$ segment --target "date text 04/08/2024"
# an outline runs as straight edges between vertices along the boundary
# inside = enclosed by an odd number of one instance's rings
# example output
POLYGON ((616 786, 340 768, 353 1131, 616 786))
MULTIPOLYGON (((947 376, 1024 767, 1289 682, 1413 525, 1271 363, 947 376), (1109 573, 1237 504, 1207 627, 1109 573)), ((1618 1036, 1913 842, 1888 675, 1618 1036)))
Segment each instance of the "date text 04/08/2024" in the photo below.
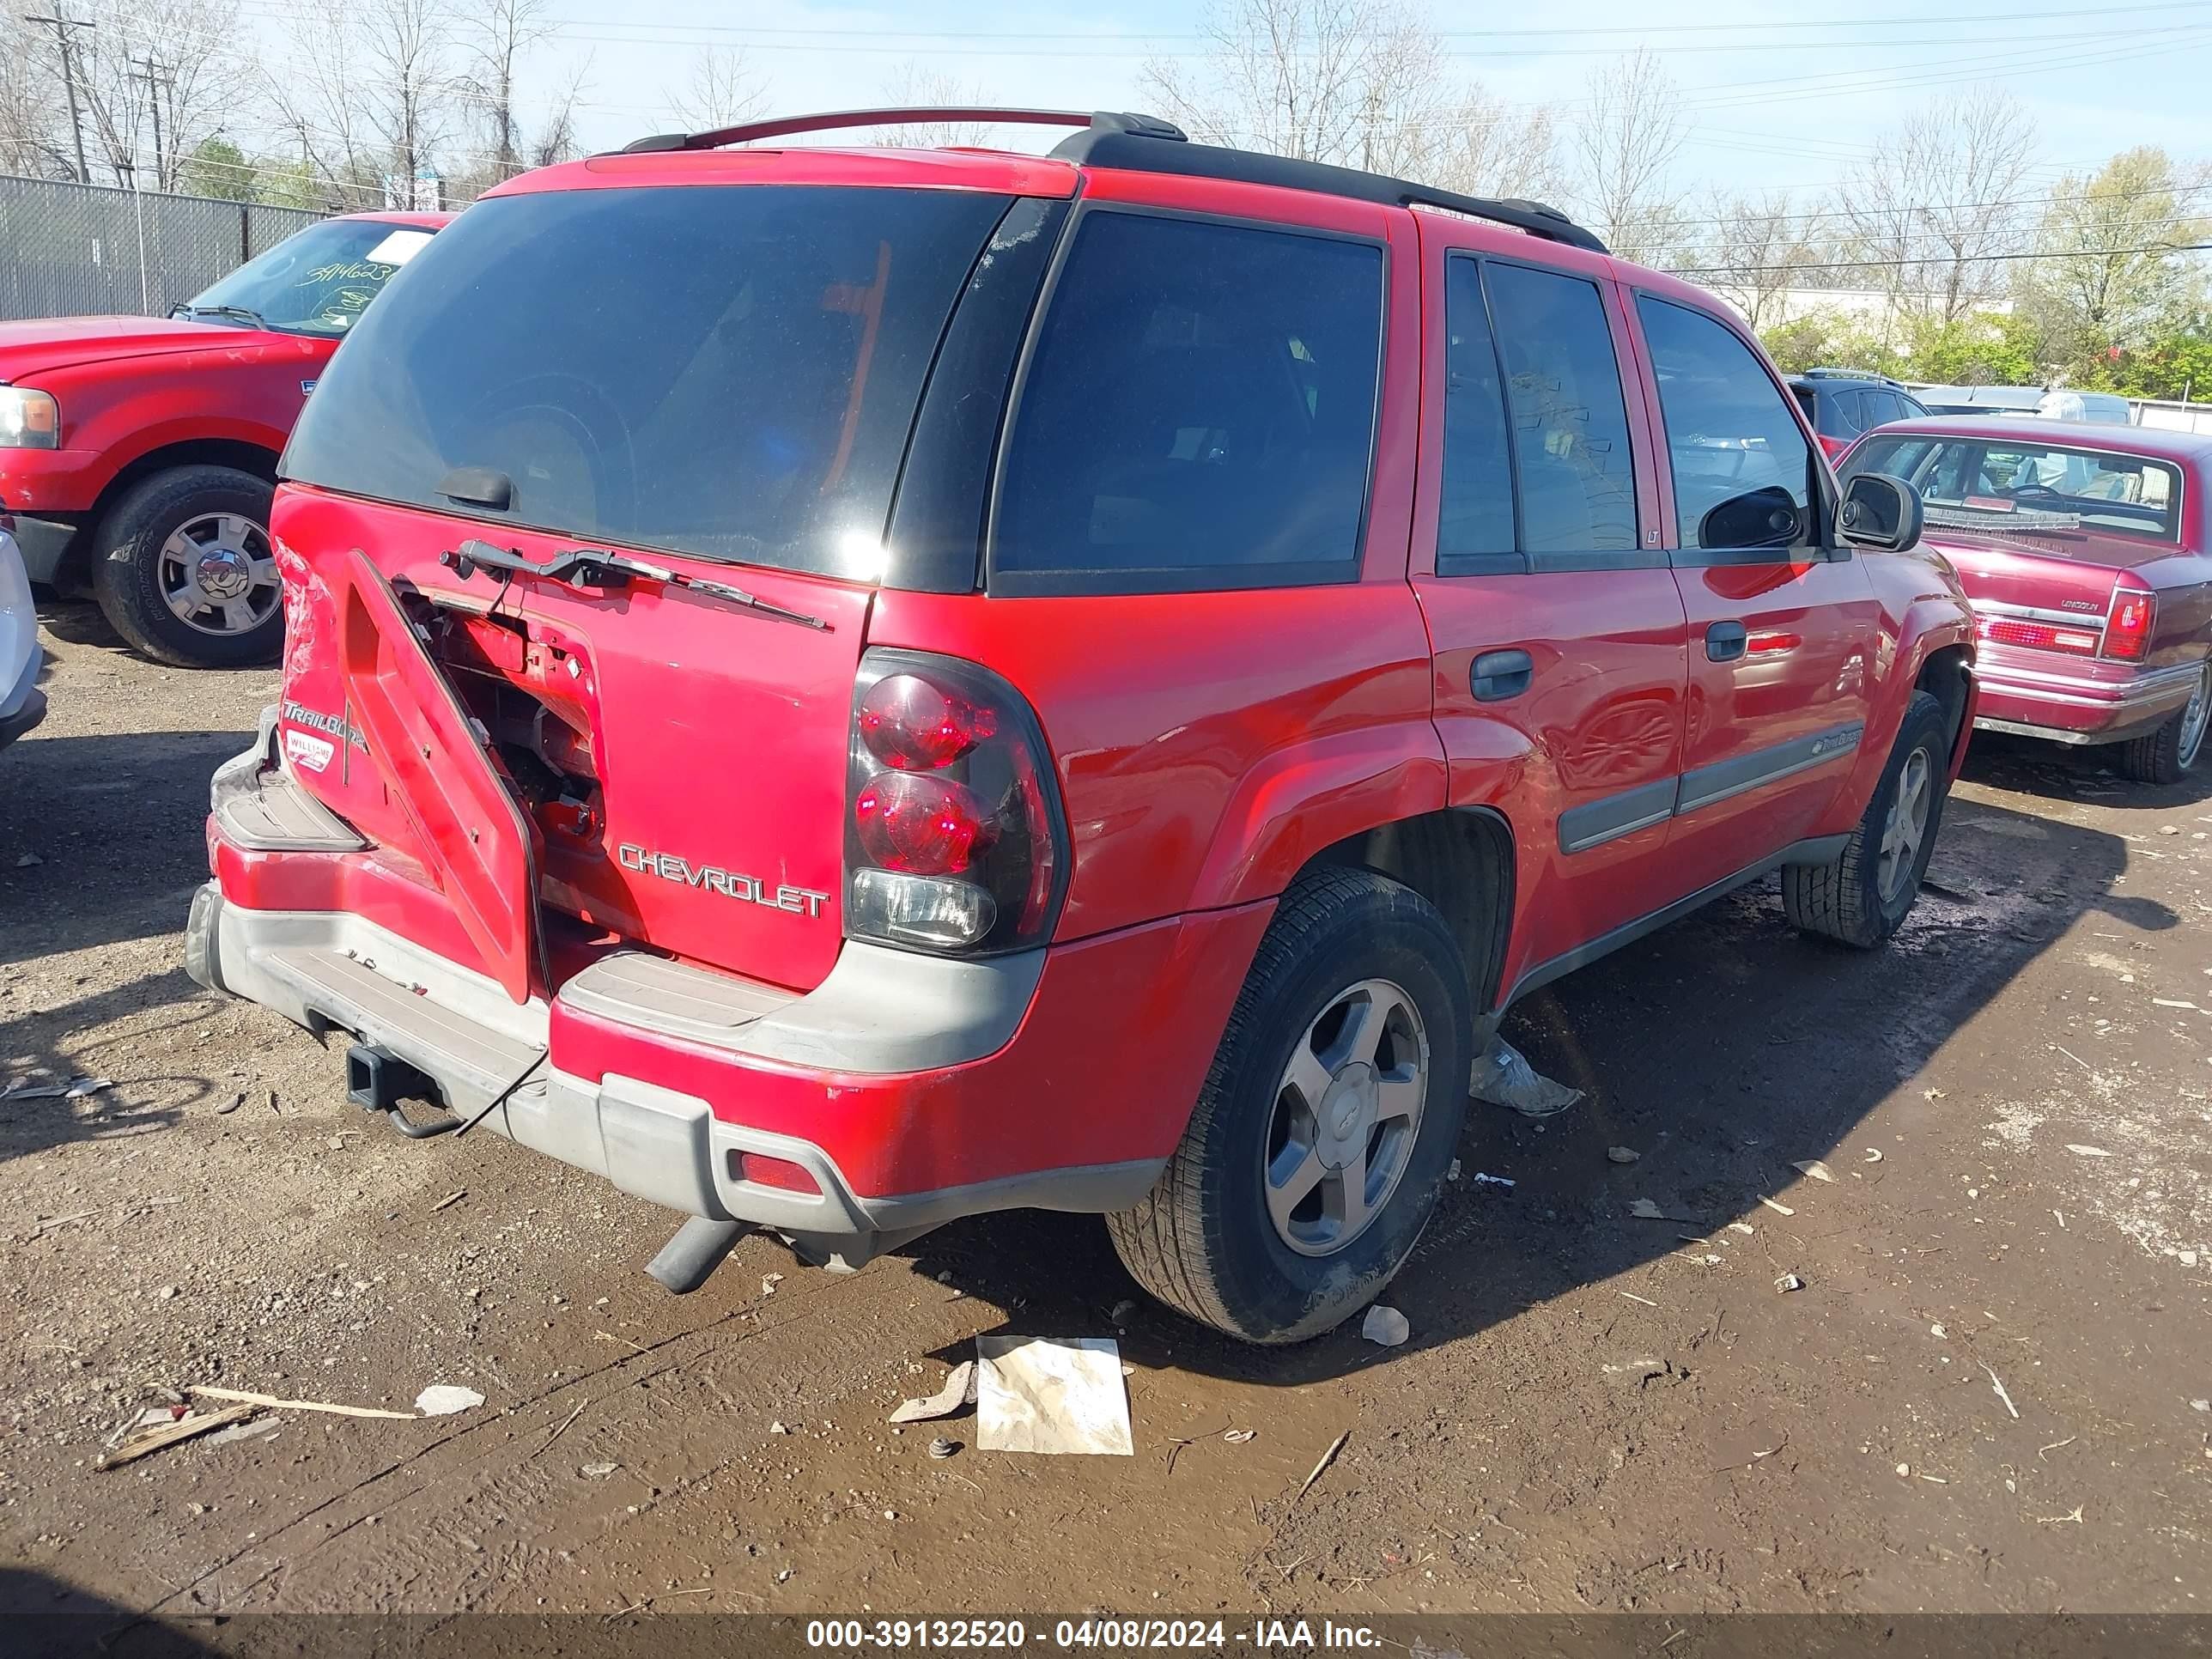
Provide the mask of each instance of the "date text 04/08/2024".
POLYGON ((1264 1650, 1315 1649, 1364 1649, 1382 1646, 1382 1638, 1366 1626, 1299 1620, 1263 1620, 1243 1626, 1221 1620, 1091 1618, 1057 1620, 1048 1632, 1012 1619, 812 1620, 805 1627, 809 1648, 848 1650, 919 1649, 1022 1650, 1032 1642, 1064 1650, 1218 1650, 1233 1646, 1264 1650))

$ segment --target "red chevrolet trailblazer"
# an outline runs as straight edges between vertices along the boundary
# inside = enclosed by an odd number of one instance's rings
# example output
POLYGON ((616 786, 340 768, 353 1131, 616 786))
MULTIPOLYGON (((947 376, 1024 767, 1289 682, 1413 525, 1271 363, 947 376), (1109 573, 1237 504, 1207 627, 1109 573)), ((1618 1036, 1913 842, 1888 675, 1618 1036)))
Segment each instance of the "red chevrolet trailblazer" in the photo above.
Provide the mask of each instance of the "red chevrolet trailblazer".
POLYGON ((697 1285, 749 1224, 852 1262, 960 1215, 1018 1206, 1102 1212, 1138 1281, 1187 1314, 1255 1341, 1311 1336, 1363 1307, 1407 1258, 1459 1147, 1473 1058, 1513 1000, 1729 890, 1778 873, 1789 919, 1825 939, 1879 946, 1911 908, 1972 711, 1971 614, 1947 564, 1917 549, 1919 495, 1874 473, 1840 490, 1790 394, 1729 310, 1689 285, 1623 264, 1556 211, 1188 141, 1148 117, 985 112, 1079 128, 1051 155, 774 148, 783 131, 943 115, 872 112, 659 139, 504 184, 424 248, 340 353, 292 440, 273 526, 289 620, 282 697, 255 746, 219 773, 187 958, 198 981, 352 1036, 350 1092, 419 1136, 477 1122, 691 1216, 655 1266, 672 1287, 697 1285))
POLYGON ((0 323, 0 520, 11 517, 30 580, 69 592, 90 592, 124 639, 148 656, 178 665, 234 665, 274 658, 282 630, 279 584, 267 528, 278 454, 337 346, 387 281, 450 216, 378 213, 331 219, 295 234, 161 319, 116 316, 0 323))
POLYGON ((1845 479, 1863 471, 1897 475, 1923 496, 1929 542, 1950 558, 1972 599, 1981 638, 1979 726, 2074 744, 2107 744, 2124 773, 2141 782, 2178 783, 2199 761, 2212 702, 2212 435, 2004 416, 1916 418, 1864 437, 1840 465, 1845 479))

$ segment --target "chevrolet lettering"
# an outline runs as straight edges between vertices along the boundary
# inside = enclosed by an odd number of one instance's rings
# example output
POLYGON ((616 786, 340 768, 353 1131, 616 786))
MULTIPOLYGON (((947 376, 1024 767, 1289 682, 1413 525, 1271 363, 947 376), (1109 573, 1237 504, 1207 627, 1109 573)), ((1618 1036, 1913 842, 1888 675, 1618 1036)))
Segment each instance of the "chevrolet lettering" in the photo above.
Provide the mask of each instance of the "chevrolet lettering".
POLYGON ((763 906, 817 918, 829 894, 784 884, 770 890, 757 878, 711 866, 692 864, 680 857, 649 850, 630 842, 617 847, 617 860, 623 868, 763 906))

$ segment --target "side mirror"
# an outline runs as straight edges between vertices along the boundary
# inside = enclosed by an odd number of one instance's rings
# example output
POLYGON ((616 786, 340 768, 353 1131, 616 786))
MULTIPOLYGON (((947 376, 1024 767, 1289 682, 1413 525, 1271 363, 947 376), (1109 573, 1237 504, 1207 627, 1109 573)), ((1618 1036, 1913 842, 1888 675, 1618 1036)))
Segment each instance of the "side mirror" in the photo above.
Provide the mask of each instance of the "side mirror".
POLYGON ((1854 475, 1844 485, 1838 528, 1843 539, 1856 545, 1880 550, 1905 550, 1919 543, 1924 523, 1924 505, 1918 491, 1905 481, 1889 475, 1869 472, 1854 475))
POLYGON ((1707 550, 1784 548, 1798 541, 1801 526, 1798 505, 1788 489, 1779 485, 1769 485, 1728 498, 1710 509, 1699 522, 1698 546, 1707 550))

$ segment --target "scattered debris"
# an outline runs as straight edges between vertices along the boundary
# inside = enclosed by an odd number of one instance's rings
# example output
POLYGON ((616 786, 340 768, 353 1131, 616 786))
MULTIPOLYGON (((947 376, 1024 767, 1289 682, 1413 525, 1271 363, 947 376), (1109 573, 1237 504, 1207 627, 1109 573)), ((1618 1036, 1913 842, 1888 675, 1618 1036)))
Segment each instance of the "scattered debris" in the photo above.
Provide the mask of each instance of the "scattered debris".
POLYGON ((1640 1153, 1626 1146, 1616 1146, 1607 1148, 1607 1158, 1611 1164, 1624 1165, 1632 1164, 1640 1160, 1640 1153))
POLYGON ((485 1397, 479 1392, 462 1386, 441 1384, 427 1387, 417 1396, 415 1403, 421 1414, 427 1417, 457 1414, 485 1404, 485 1397))
POLYGON ((2006 1407, 2011 1417, 2015 1419, 2019 1419, 2021 1414, 1996 1373, 1985 1363, 1980 1366, 1990 1377, 1995 1393, 2006 1407))
POLYGON ((2106 1158, 2113 1155, 2104 1149, 2092 1146, 2075 1143, 2068 1143, 2065 1149, 2079 1156, 2091 1158, 2106 1158))
POLYGON ((1639 1387, 1656 1378, 1672 1374, 1670 1363, 1656 1358, 1641 1358, 1617 1364, 1605 1364, 1601 1369, 1605 1374, 1624 1382, 1632 1383, 1639 1387))
POLYGON ((1501 1037, 1493 1036, 1488 1049, 1474 1062, 1468 1091, 1477 1098, 1509 1108, 1531 1118, 1547 1118, 1570 1108, 1584 1098, 1583 1092, 1536 1074, 1525 1058, 1501 1037))
POLYGON ((1138 1303, 1133 1298, 1124 1298, 1114 1304, 1109 1312, 1109 1321, 1119 1327, 1135 1311, 1138 1303))
POLYGON ((1635 1293, 1622 1291, 1618 1293, 1624 1297, 1644 1305, 1656 1309, 1660 1305, 1656 1302, 1635 1293))
POLYGON ((546 1439, 532 1450, 526 1460, 533 1459, 561 1437, 582 1413, 586 1402, 580 1401, 546 1439))
POLYGON ((217 1106, 215 1109, 215 1115, 226 1115, 236 1111, 243 1104, 246 1098, 245 1093, 241 1091, 234 1094, 226 1104, 217 1106))
POLYGON ((279 1432, 283 1425, 281 1419, 272 1416, 260 1416, 234 1424, 207 1437, 205 1444, 210 1448, 236 1443, 245 1440, 267 1438, 279 1432))
POLYGON ((1256 1437, 1257 1431, 1254 1429, 1232 1429, 1224 1431, 1221 1437, 1224 1441, 1230 1443, 1243 1443, 1249 1442, 1256 1437))
POLYGON ((595 1480, 609 1478, 620 1468, 618 1463, 612 1462, 598 1462, 580 1466, 578 1472, 581 1478, 595 1480))
POLYGON ((1729 1230, 1745 1236, 1755 1236, 1755 1228, 1747 1223, 1739 1222, 1733 1222, 1729 1224, 1729 1230))
POLYGON ((1870 1147, 1867 1151, 1863 1162, 1871 1164, 1881 1162, 1884 1155, 1881 1149, 1870 1147))
POLYGON ((973 1360, 963 1360, 952 1367, 943 1387, 933 1395, 907 1400, 891 1413, 888 1420, 895 1425, 948 1417, 964 1405, 975 1403, 977 1397, 976 1367, 973 1360))
POLYGON ((961 1443, 942 1436, 932 1439, 927 1448, 927 1455, 932 1460, 942 1461, 956 1455, 962 1449, 961 1443))
POLYGON ((1656 1202, 1647 1198, 1639 1198, 1631 1201, 1630 1214, 1636 1218, 1663 1220, 1689 1224, 1697 1224, 1695 1218, 1671 1213, 1662 1210, 1656 1202))
POLYGON ((1778 1291, 1787 1293, 1801 1291, 1805 1287, 1805 1281, 1795 1272, 1784 1273, 1777 1277, 1773 1282, 1778 1291))
POLYGON ((2054 1208, 2052 1212, 2061 1231, 2065 1230, 2066 1224, 2063 1212, 2054 1208))
POLYGON ((2198 1006, 2191 1001, 2165 999, 2154 999, 2154 1006, 2160 1007, 2199 1012, 2198 1006))
MULTIPOLYGON (((265 1395, 203 1385, 188 1385, 184 1392, 198 1397, 237 1402, 263 1408, 309 1411, 362 1418, 413 1420, 415 1414, 404 1412, 276 1397, 265 1395)), ((480 1395, 474 1403, 482 1403, 480 1395)))
POLYGON ((1910 1478, 1911 1471, 1909 1463, 1900 1462, 1895 1466, 1895 1474, 1901 1478, 1910 1478))
POLYGON ((256 1405, 240 1404, 204 1414, 189 1414, 155 1426, 139 1429, 97 1460, 94 1467, 102 1470, 119 1467, 168 1447, 245 1420, 261 1409, 256 1405))
POLYGON ((1361 1335, 1370 1342, 1387 1347, 1401 1346, 1408 1340, 1410 1333, 1409 1322, 1401 1311, 1378 1303, 1368 1307, 1361 1329, 1361 1335))
POLYGON ((45 861, 41 856, 33 852, 27 852, 19 857, 15 863, 15 867, 19 869, 33 868, 41 866, 45 861))
POLYGON ((1930 1335, 1940 1339, 1947 1337, 1946 1328, 1941 1322, 1930 1324, 1929 1330, 1930 1335))
POLYGON ((1926 1483, 1946 1486, 1949 1483, 1947 1478, 1938 1477, 1923 1473, 1917 1477, 1926 1483))
POLYGON ((0 1091, 0 1101, 76 1098, 112 1087, 112 1080, 85 1075, 79 1075, 65 1080, 45 1081, 21 1079, 0 1091))
POLYGON ((456 1190, 431 1206, 431 1212, 436 1212, 443 1210, 455 1203, 466 1195, 466 1188, 456 1190))
POLYGON ((771 1272, 763 1275, 761 1281, 761 1293, 763 1297, 772 1296, 775 1293, 776 1286, 784 1279, 784 1275, 777 1272, 771 1272))
POLYGON ((1473 1178, 1474 1184, 1494 1186, 1507 1190, 1512 1190, 1517 1184, 1516 1181, 1483 1172, 1477 1172, 1473 1178))
POLYGON ((983 1450, 1133 1455, 1132 1433, 1117 1344, 1109 1338, 1047 1339, 1000 1334, 978 1337, 978 1445, 983 1450))
POLYGON ((1450 1182, 1457 1182, 1461 1177, 1462 1167, 1462 1161, 1455 1158, 1451 1162, 1447 1171, 1447 1180, 1450 1182))
POLYGON ((1346 1430, 1334 1441, 1322 1455, 1285 1508, 1285 1516, 1303 1498, 1334 1460, 1349 1439, 1351 1430, 1346 1430))
POLYGON ((2192 1399, 2190 1402, 2191 1409, 2200 1413, 2212 1412, 2212 1399, 2192 1399))
POLYGON ((775 1435, 782 1436, 791 1434, 791 1430, 781 1419, 772 1421, 769 1426, 769 1432, 775 1435))
POLYGON ((2067 1523, 2083 1524, 2083 1506, 2078 1505, 2070 1513, 2060 1516, 2036 1517, 2038 1523, 2067 1523))
POLYGON ((1793 1209, 1770 1197, 1761 1195, 1760 1201, 1765 1206, 1786 1217, 1794 1216, 1796 1212, 1793 1209))
POLYGON ((1791 1167, 1809 1178, 1822 1182, 1834 1184, 1836 1177, 1827 1165, 1819 1158, 1794 1162, 1791 1167))
POLYGON ((2047 1444, 2039 1448, 2037 1455, 2040 1460, 2050 1450, 2062 1449, 2076 1442, 2078 1436, 2070 1436, 2062 1441, 2047 1444))

